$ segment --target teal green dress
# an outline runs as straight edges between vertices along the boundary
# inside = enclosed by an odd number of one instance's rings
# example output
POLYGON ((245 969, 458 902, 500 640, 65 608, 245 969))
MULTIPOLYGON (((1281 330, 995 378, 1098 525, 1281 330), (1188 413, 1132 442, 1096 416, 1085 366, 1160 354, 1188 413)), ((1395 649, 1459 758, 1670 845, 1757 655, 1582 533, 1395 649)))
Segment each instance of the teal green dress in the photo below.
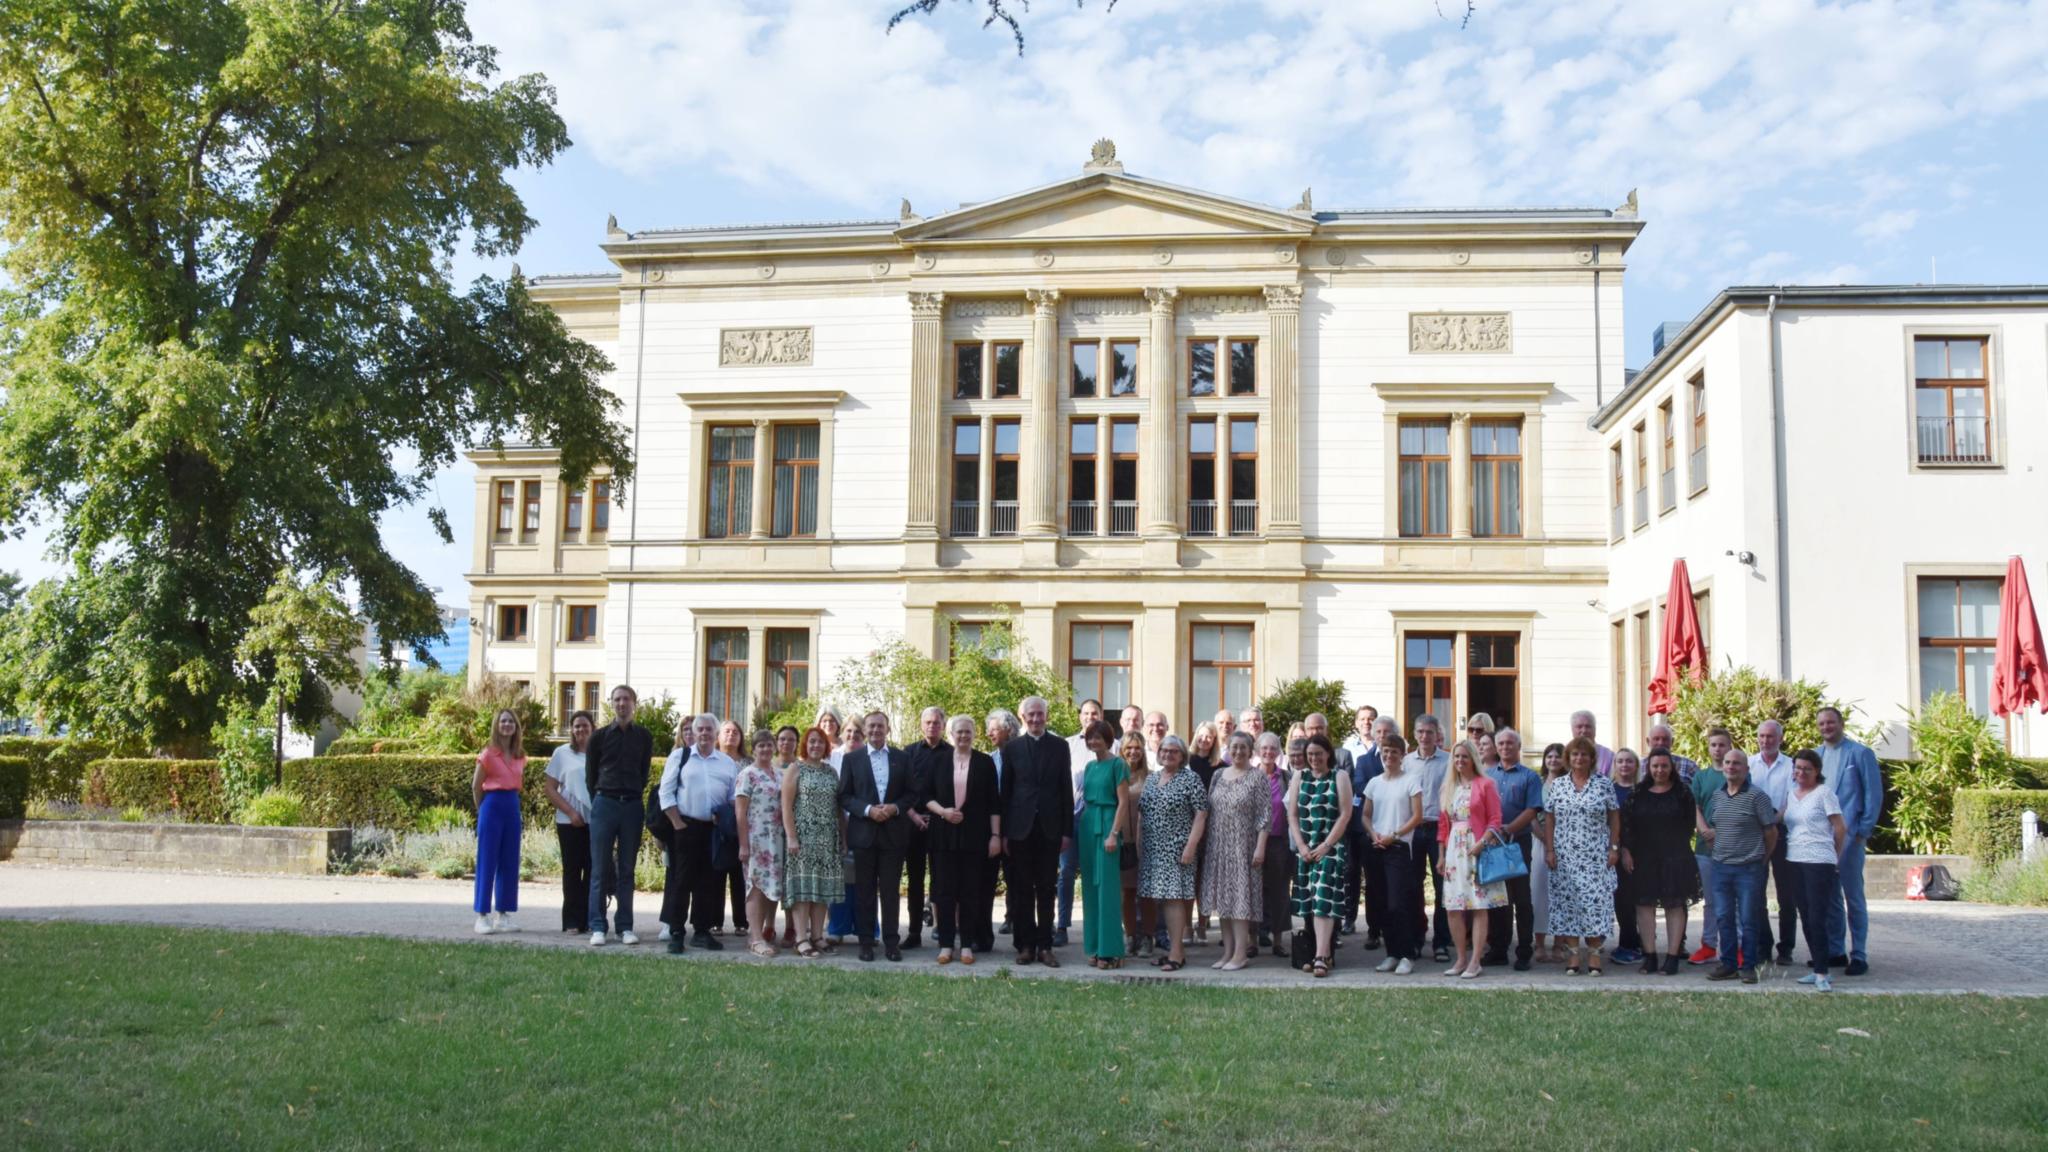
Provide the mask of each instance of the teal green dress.
POLYGON ((1120 852, 1105 851, 1103 844, 1115 827, 1119 797, 1129 775, 1125 761, 1114 757, 1087 764, 1082 787, 1083 808, 1077 820, 1076 833, 1083 902, 1084 945, 1087 956, 1098 958, 1121 958, 1126 954, 1122 923, 1122 890, 1120 852))
MULTIPOLYGON (((1341 840, 1328 855, 1313 863, 1298 855, 1292 894, 1293 914, 1306 920, 1311 917, 1334 918, 1338 916, 1344 890, 1343 879, 1349 847, 1341 840)), ((1297 815, 1303 842, 1312 848, 1328 837, 1337 820, 1339 797, 1336 773, 1332 771, 1320 777, 1305 771, 1301 776, 1297 801, 1297 815)))

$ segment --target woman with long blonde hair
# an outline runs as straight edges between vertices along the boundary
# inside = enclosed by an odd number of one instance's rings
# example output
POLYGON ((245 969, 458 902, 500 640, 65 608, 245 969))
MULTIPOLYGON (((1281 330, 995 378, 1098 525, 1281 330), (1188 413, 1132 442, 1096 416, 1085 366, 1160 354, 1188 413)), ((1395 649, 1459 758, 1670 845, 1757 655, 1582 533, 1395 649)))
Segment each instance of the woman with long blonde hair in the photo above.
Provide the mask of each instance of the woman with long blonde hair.
POLYGON ((1446 976, 1473 980, 1482 974, 1481 957, 1486 953, 1490 910, 1506 903, 1505 883, 1480 884, 1477 875, 1478 856, 1490 836, 1501 828, 1500 798, 1496 784, 1481 771, 1481 753, 1471 739, 1453 745, 1450 766, 1440 791, 1437 834, 1440 848, 1439 869, 1444 879, 1444 902, 1457 955, 1446 976))
POLYGON ((478 756, 472 779, 473 800, 477 811, 477 860, 474 888, 475 931, 480 935, 518 930, 510 915, 517 911, 522 827, 520 796, 526 764, 521 720, 512 709, 500 709, 494 716, 490 741, 478 756))

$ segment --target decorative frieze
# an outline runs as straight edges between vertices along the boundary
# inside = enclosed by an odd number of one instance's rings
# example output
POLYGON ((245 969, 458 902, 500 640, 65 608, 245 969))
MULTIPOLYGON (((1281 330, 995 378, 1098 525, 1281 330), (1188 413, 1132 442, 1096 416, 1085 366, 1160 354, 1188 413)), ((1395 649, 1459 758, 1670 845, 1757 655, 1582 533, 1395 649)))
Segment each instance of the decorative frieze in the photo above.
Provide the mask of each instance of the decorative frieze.
POLYGON ((1262 311, 1264 304, 1262 296, 1239 294, 1201 294, 1188 296, 1183 305, 1183 310, 1190 313, 1247 314, 1262 311))
POLYGON ((1022 314, 1022 300, 1015 297, 956 300, 951 312, 955 318, 1015 317, 1022 314))
POLYGON ((1134 316, 1146 314, 1147 309, 1146 303, 1142 297, 1084 297, 1074 298, 1070 303, 1070 311, 1075 316, 1134 316))
POLYGON ((1512 330, 1510 313, 1410 313, 1410 353, 1506 353, 1512 351, 1512 330))
POLYGON ((941 292, 913 292, 908 293, 908 297, 914 319, 936 321, 943 316, 945 294, 941 292))
POLYGON ((802 366, 811 364, 813 350, 812 329, 808 327, 724 329, 721 334, 719 363, 723 366, 802 366))

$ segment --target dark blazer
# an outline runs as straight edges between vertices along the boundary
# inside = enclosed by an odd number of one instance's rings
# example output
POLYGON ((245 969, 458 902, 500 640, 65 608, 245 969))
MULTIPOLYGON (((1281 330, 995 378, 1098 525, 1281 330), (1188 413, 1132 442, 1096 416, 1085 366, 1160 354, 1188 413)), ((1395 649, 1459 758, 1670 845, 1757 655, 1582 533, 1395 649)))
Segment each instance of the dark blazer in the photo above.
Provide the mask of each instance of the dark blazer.
POLYGON ((840 805, 847 818, 846 835, 849 848, 863 849, 881 846, 901 848, 907 846, 912 826, 908 816, 916 789, 907 754, 901 749, 887 748, 889 778, 886 795, 878 795, 870 752, 864 744, 861 749, 847 752, 842 759, 839 795, 840 805), (893 819, 879 825, 863 814, 865 807, 882 803, 895 804, 903 810, 893 819))
POLYGON ((963 822, 956 826, 934 815, 928 832, 931 850, 986 850, 992 819, 999 812, 1000 798, 993 759, 986 753, 975 751, 970 754, 966 794, 964 798, 955 796, 953 763, 950 746, 943 761, 927 760, 928 778, 925 782, 924 800, 935 801, 943 808, 960 807, 963 815, 963 822))
POLYGON ((1004 744, 1001 792, 1004 837, 1013 840, 1037 839, 1055 844, 1072 833, 1074 820, 1071 751, 1065 740, 1048 731, 1037 739, 1023 733, 1004 744))

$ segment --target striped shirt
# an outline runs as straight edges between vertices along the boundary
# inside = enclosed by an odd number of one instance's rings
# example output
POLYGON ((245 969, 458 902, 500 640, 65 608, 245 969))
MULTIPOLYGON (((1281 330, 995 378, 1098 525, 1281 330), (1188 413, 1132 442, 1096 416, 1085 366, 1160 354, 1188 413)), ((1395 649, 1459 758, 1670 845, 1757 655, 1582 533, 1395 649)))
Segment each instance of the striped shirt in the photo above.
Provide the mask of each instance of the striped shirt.
POLYGON ((1723 786, 1714 797, 1711 824, 1715 831, 1712 854, 1715 864, 1744 865, 1762 861, 1766 855, 1765 831, 1777 823, 1779 815, 1766 792, 1746 780, 1740 790, 1731 794, 1723 786))

